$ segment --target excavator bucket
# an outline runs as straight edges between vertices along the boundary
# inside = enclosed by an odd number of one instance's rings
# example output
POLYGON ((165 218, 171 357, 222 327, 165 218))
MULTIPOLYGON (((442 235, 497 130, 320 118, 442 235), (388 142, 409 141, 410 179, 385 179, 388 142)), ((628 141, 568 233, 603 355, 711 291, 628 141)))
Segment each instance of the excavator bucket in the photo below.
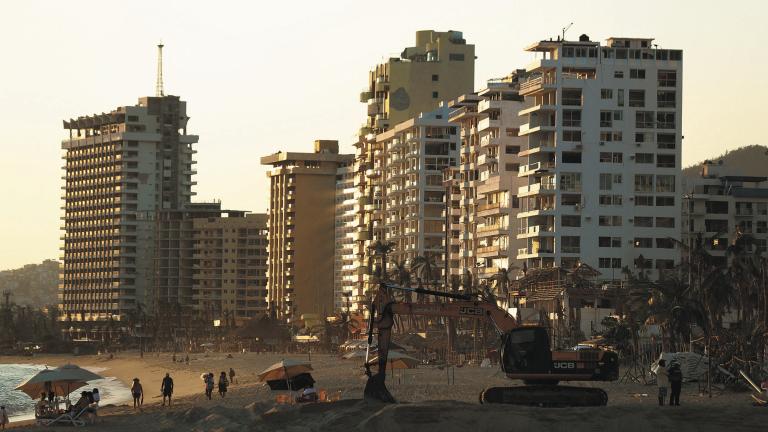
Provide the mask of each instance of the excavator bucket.
POLYGON ((396 401, 386 387, 385 382, 385 375, 377 373, 369 377, 364 390, 364 397, 366 400, 377 401, 387 403, 396 403, 396 401))

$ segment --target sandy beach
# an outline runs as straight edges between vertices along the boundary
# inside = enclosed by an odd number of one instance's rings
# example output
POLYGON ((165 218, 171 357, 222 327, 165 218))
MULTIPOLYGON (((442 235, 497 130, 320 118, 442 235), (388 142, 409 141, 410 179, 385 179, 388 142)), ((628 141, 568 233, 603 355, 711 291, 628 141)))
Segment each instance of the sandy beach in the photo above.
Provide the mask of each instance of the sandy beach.
MULTIPOLYGON (((134 377, 139 377, 145 388, 145 405, 140 411, 126 404, 102 406, 98 423, 87 429, 134 432, 189 430, 194 431, 326 431, 334 430, 399 431, 430 430, 453 431, 505 431, 509 430, 542 431, 665 431, 717 431, 762 430, 767 410, 750 406, 750 394, 726 392, 711 398, 700 394, 696 382, 684 385, 681 407, 658 407, 655 386, 639 384, 585 383, 603 388, 610 394, 608 407, 555 409, 478 404, 478 396, 482 388, 512 384, 496 368, 462 367, 451 371, 456 381, 448 383, 448 370, 429 367, 395 372, 388 382, 390 390, 400 403, 392 405, 369 403, 361 400, 365 380, 360 367, 361 361, 340 360, 334 355, 312 355, 313 375, 317 381, 317 388, 342 393, 340 402, 299 405, 276 405, 274 401, 277 394, 258 382, 257 373, 283 358, 307 360, 307 355, 260 354, 253 353, 228 355, 217 353, 191 355, 189 365, 172 362, 170 353, 162 354, 148 353, 142 358, 135 352, 119 353, 112 361, 100 356, 71 356, 1 357, 0 363, 39 363, 58 365, 70 362, 86 367, 106 368, 101 375, 116 377, 128 386, 134 377), (231 386, 225 399, 215 395, 212 401, 205 400, 200 373, 211 371, 216 375, 231 368, 236 370, 238 383, 231 386), (160 382, 166 372, 170 372, 175 384, 173 408, 161 407, 160 382)), ((29 430, 44 430, 27 421, 10 426, 29 430)))

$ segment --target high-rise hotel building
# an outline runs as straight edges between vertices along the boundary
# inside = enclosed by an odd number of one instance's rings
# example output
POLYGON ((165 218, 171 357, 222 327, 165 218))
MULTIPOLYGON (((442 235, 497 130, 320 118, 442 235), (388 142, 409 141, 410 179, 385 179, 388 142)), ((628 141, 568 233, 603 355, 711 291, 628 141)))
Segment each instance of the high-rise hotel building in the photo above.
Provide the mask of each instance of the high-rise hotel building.
POLYGON ((267 278, 267 293, 270 310, 280 319, 299 319, 303 313, 329 315, 334 312, 334 265, 336 205, 335 199, 337 171, 341 165, 351 163, 353 155, 338 154, 338 141, 326 140, 316 140, 313 153, 280 152, 261 158, 261 164, 273 166, 268 173, 270 191, 268 217, 269 242, 267 278))
POLYGON ((154 270, 155 216, 157 211, 178 209, 190 202, 194 159, 192 145, 198 141, 198 136, 187 134, 186 103, 176 96, 142 97, 137 105, 120 107, 108 113, 80 117, 62 122, 69 135, 62 143, 64 164, 63 266, 59 294, 66 329, 73 337, 90 335, 88 331, 97 332, 111 320, 123 323, 140 307, 150 313, 154 270))
MULTIPOLYGON (((352 226, 356 229, 354 251, 356 272, 354 286, 349 296, 354 309, 362 309, 373 270, 373 259, 370 247, 377 240, 384 242, 395 241, 401 249, 408 242, 408 248, 395 251, 395 259, 405 258, 423 249, 421 245, 411 244, 404 227, 392 227, 391 216, 384 213, 385 177, 382 161, 401 156, 404 162, 403 149, 418 147, 419 151, 425 150, 426 130, 421 127, 445 128, 447 117, 415 120, 422 114, 437 110, 441 103, 471 92, 474 86, 474 45, 468 44, 460 31, 439 32, 426 30, 416 32, 416 45, 403 50, 400 57, 393 57, 371 69, 368 76, 368 85, 360 95, 360 101, 367 104, 367 121, 360 130, 356 148, 354 169, 356 177, 354 184, 358 201, 356 216, 352 226), (405 121, 412 121, 406 128, 381 138, 376 135, 393 129, 405 121), (398 233, 396 238, 390 240, 384 235, 388 232, 398 233), (396 154, 388 155, 389 148, 395 148, 396 154), (427 125, 430 121, 438 123, 432 126, 427 125)), ((423 189, 413 189, 426 184, 426 178, 434 173, 425 173, 408 180, 410 199, 421 200, 428 196, 423 189)), ((409 156, 408 164, 419 159, 419 164, 426 163, 423 152, 409 156)), ((454 148, 442 156, 450 158, 448 153, 458 151, 454 148)), ((402 193, 387 186, 394 195, 402 193)), ((412 169, 425 169, 420 165, 412 169)))
POLYGON ((657 270, 673 266, 680 258, 673 239, 680 239, 682 107, 682 50, 659 49, 650 38, 609 38, 604 46, 582 34, 578 41, 544 40, 533 44, 526 49, 539 57, 526 67, 527 78, 519 87, 529 106, 519 112, 526 120, 519 133, 528 140, 519 154, 528 160, 519 173, 527 181, 519 190, 521 208, 518 214, 523 230, 518 236, 527 242, 516 254, 530 268, 559 266, 568 269, 582 262, 598 269, 603 279, 619 279, 623 267, 648 271, 651 278, 659 276, 657 270))
POLYGON ((449 120, 459 126, 461 143, 459 164, 456 168, 446 173, 446 189, 450 195, 450 213, 446 219, 449 225, 449 268, 451 275, 466 283, 465 275, 470 274, 475 282, 492 277, 506 269, 510 278, 523 267, 517 259, 517 251, 525 242, 517 238, 520 230, 518 189, 523 179, 518 176, 525 161, 518 155, 525 143, 525 138, 517 136, 524 119, 517 114, 526 106, 518 91, 519 80, 525 76, 521 70, 501 79, 490 80, 485 88, 475 93, 460 96, 449 103, 451 108, 449 120))

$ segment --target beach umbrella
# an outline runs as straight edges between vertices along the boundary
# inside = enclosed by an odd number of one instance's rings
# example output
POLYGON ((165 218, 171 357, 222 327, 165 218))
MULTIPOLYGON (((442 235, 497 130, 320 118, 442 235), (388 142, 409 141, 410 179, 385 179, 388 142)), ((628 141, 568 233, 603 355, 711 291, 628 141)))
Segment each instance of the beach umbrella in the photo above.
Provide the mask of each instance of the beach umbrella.
POLYGON ((260 382, 263 382, 277 380, 289 380, 300 374, 308 372, 313 370, 310 364, 304 361, 287 359, 274 364, 258 374, 260 382))
POLYGON ((104 378, 99 375, 71 364, 68 364, 55 369, 46 369, 41 371, 18 386, 15 390, 20 390, 35 400, 39 395, 45 391, 45 383, 50 381, 54 392, 58 395, 66 395, 86 385, 88 381, 96 380, 104 378))
MULTIPOLYGON (((387 357, 387 362, 390 369, 411 369, 416 367, 420 362, 419 360, 399 351, 390 351, 387 357)), ((368 365, 374 365, 378 364, 378 356, 377 356, 368 361, 368 365)))
POLYGON ((296 391, 312 385, 316 382, 309 373, 302 373, 288 380, 279 379, 267 381, 267 384, 271 390, 289 390, 296 391))

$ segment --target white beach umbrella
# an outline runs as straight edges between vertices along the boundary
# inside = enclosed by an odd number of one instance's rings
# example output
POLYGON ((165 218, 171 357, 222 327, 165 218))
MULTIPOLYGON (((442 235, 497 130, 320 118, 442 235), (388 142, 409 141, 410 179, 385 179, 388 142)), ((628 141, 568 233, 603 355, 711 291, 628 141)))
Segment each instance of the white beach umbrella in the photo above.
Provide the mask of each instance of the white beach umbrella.
POLYGON ((49 382, 55 394, 60 395, 67 395, 73 391, 86 385, 88 381, 103 379, 100 375, 94 373, 75 365, 67 364, 55 369, 44 369, 21 384, 15 389, 21 391, 33 398, 37 398, 41 393, 46 392, 46 383, 49 382))

